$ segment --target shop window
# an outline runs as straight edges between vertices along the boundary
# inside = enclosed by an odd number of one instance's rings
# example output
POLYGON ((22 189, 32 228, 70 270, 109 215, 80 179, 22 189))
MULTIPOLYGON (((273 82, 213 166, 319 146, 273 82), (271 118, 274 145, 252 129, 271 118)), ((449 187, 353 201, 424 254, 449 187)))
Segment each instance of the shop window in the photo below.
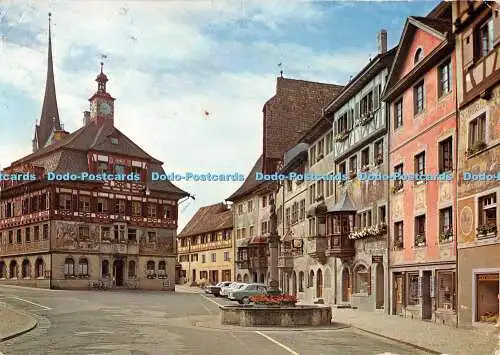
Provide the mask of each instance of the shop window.
POLYGON ((419 275, 417 274, 408 274, 408 285, 407 304, 410 305, 417 305, 420 303, 419 300, 419 275))
POLYGON ((354 279, 355 277, 354 284, 354 293, 364 293, 368 294, 369 292, 370 280, 368 269, 363 265, 359 265, 355 268, 354 273, 354 279))
POLYGON ((437 288, 438 292, 437 297, 437 308, 441 309, 450 310, 455 310, 455 273, 451 271, 439 271, 437 274, 437 288))

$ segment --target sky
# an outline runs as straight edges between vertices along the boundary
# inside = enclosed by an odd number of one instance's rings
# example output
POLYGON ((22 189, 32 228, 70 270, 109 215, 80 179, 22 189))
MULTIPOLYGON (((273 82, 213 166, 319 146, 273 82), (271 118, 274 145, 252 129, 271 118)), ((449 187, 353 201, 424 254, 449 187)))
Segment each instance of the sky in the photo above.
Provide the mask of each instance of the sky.
MULTIPOLYGON (((326 2, 270 1, 117 1, 38 1, 0 0, 0 170, 30 152, 35 123, 40 118, 47 64, 48 12, 52 12, 52 36, 56 87, 60 118, 66 130, 71 132, 82 126, 83 111, 88 110, 88 99, 96 90, 95 78, 100 68, 99 61, 104 60, 104 70, 110 80, 107 89, 115 99, 115 126, 151 155, 163 162, 167 173, 240 173, 246 176, 261 153, 262 147, 262 106, 275 92, 276 78, 282 68, 284 77, 343 85, 377 54, 377 31, 387 29, 390 49, 398 43, 407 16, 424 16, 437 5, 438 1, 390 2, 370 2, 330 1, 326 2)), ((194 195, 195 199, 184 202, 179 206, 179 232, 200 207, 224 201, 242 182, 180 182, 176 185, 194 195)))

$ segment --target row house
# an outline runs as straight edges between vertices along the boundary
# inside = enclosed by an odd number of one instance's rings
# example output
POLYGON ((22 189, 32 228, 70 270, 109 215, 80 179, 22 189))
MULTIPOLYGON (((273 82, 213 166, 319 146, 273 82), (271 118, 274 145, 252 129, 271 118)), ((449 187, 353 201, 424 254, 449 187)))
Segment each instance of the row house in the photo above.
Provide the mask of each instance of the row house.
POLYGON ((233 219, 233 215, 231 209, 226 205, 222 203, 218 203, 210 206, 201 207, 178 235, 177 244, 178 261, 181 265, 182 269, 180 283, 186 282, 192 285, 199 284, 216 284, 222 281, 230 281, 234 279, 234 248, 232 235, 233 219))
POLYGON ((455 246, 456 224, 453 217, 456 212, 456 148, 457 140, 455 75, 456 71, 455 42, 451 29, 451 3, 443 3, 427 17, 409 17, 405 24, 383 98, 390 110, 389 131, 389 144, 390 168, 395 177, 391 184, 391 192, 389 196, 391 236, 390 246, 391 300, 391 313, 418 319, 432 320, 441 323, 456 324, 456 273, 455 268, 456 250, 455 246), (414 178, 405 179, 399 174, 414 174, 414 178))
POLYGON ((328 247, 335 259, 336 299, 341 303, 348 303, 357 308, 370 311, 387 309, 387 276, 388 272, 387 231, 388 190, 386 182, 381 180, 379 176, 387 174, 388 166, 386 107, 380 100, 396 50, 387 50, 387 32, 383 30, 378 33, 379 53, 351 80, 338 97, 325 108, 325 116, 333 121, 333 167, 342 179, 336 182, 335 201, 343 202, 342 206, 327 211, 325 232, 328 238, 328 247))
POLYGON ((12 163, 3 173, 12 174, 29 173, 37 177, 32 181, 2 181, 0 188, 0 283, 53 288, 90 288, 94 282, 103 282, 112 287, 122 287, 163 290, 174 290, 176 259, 175 241, 176 237, 178 201, 188 194, 167 181, 151 181, 151 173, 164 173, 162 162, 152 157, 114 126, 114 99, 107 91, 106 86, 108 79, 102 68, 97 78, 97 92, 89 99, 90 111, 85 111, 83 126, 73 133, 65 132, 59 120, 55 90, 50 32, 47 79, 41 119, 36 127, 33 143, 33 153, 12 163), (48 181, 47 173, 78 174, 85 173, 135 174, 140 179, 132 181, 48 181))
POLYGON ((500 234, 498 230, 500 223, 500 210, 498 203, 500 196, 500 184, 498 180, 471 181, 464 179, 464 174, 471 173, 498 174, 500 171, 500 8, 497 2, 458 1, 453 3, 453 32, 456 38, 457 58, 457 91, 459 111, 458 128, 459 143, 457 152, 458 162, 458 209, 457 213, 458 253, 458 316, 460 325, 470 325, 477 322, 496 322, 499 312, 499 303, 497 297, 499 293, 500 259, 500 234))
POLYGON ((342 86, 285 78, 277 77, 276 94, 263 105, 263 139, 262 154, 255 164, 241 187, 227 199, 235 204, 234 213, 234 229, 236 237, 235 271, 236 279, 247 280, 257 282, 280 281, 270 280, 269 265, 269 243, 271 203, 276 200, 277 183, 257 180, 257 173, 273 174, 280 170, 285 152, 292 148, 297 140, 307 132, 320 116, 322 107, 341 90, 342 86))
POLYGON ((283 289, 290 290, 302 300, 308 302, 330 302, 333 269, 332 265, 326 265, 326 238, 324 228, 324 221, 325 201, 331 201, 334 196, 334 186, 332 162, 333 134, 330 121, 322 118, 300 139, 300 143, 286 153, 284 157, 284 163, 283 174, 297 174, 311 177, 305 180, 295 179, 286 180, 279 191, 278 203, 282 205, 277 209, 282 215, 281 219, 282 223, 278 231, 282 235, 280 248, 280 267, 283 276, 281 280, 283 289))

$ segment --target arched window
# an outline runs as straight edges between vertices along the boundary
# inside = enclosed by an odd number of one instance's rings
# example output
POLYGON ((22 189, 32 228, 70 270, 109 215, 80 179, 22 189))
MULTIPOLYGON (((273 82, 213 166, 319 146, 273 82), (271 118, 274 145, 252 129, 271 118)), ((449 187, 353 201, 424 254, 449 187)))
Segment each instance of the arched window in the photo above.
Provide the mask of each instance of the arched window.
POLYGON ((309 287, 314 287, 314 277, 315 275, 313 270, 311 270, 309 275, 308 286, 309 287))
POLYGON ((164 262, 163 260, 158 263, 158 274, 162 276, 165 276, 166 274, 166 265, 165 260, 164 262))
POLYGON ((154 274, 155 270, 155 262, 151 260, 147 262, 147 272, 148 276, 150 274, 154 274))
POLYGON ((128 276, 129 278, 133 278, 136 277, 136 266, 135 261, 131 260, 130 259, 128 266, 128 276))
POLYGON ((83 276, 87 276, 89 275, 88 270, 88 260, 85 258, 81 258, 79 261, 79 267, 78 271, 79 275, 83 276))
POLYGON ((66 258, 65 260, 65 264, 64 275, 67 276, 74 276, 74 260, 71 258, 66 258))
POLYGON ((301 292, 304 292, 304 273, 305 272, 301 271, 299 273, 299 290, 297 291, 301 292))
POLYGON ((238 274, 237 277, 236 281, 238 282, 242 282, 242 278, 240 274, 238 274))
POLYGON ((423 50, 422 48, 418 48, 415 53, 414 60, 414 64, 416 64, 422 60, 423 56, 424 52, 423 54, 423 50))
POLYGON ((243 282, 246 283, 250 282, 249 281, 249 275, 247 274, 245 274, 243 278, 243 282))
POLYGON ((108 277, 110 276, 109 269, 109 261, 107 260, 103 260, 102 263, 101 267, 101 271, 102 277, 108 277))
POLYGON ((37 278, 41 278, 44 277, 44 266, 43 259, 38 258, 35 263, 35 268, 36 276, 37 278))
POLYGON ((368 293, 369 291, 369 278, 368 269, 363 265, 358 265, 354 270, 354 292, 357 293, 368 293))
POLYGON ((7 274, 6 276, 6 266, 4 261, 0 261, 0 279, 2 279, 6 278, 7 274))
POLYGON ((17 268, 17 262, 14 260, 13 259, 10 263, 9 268, 9 278, 17 278, 18 273, 17 268))

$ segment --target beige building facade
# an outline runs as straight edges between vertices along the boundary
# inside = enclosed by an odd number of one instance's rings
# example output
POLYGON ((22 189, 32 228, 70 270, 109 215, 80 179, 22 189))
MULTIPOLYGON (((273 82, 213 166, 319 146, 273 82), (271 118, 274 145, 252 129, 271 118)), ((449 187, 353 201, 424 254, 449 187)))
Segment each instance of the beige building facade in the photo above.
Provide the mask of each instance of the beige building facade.
POLYGON ((233 218, 231 209, 226 205, 221 203, 200 208, 177 237, 177 245, 178 261, 181 265, 180 283, 187 283, 191 285, 203 285, 216 284, 222 281, 229 281, 234 280, 234 261, 233 218))

